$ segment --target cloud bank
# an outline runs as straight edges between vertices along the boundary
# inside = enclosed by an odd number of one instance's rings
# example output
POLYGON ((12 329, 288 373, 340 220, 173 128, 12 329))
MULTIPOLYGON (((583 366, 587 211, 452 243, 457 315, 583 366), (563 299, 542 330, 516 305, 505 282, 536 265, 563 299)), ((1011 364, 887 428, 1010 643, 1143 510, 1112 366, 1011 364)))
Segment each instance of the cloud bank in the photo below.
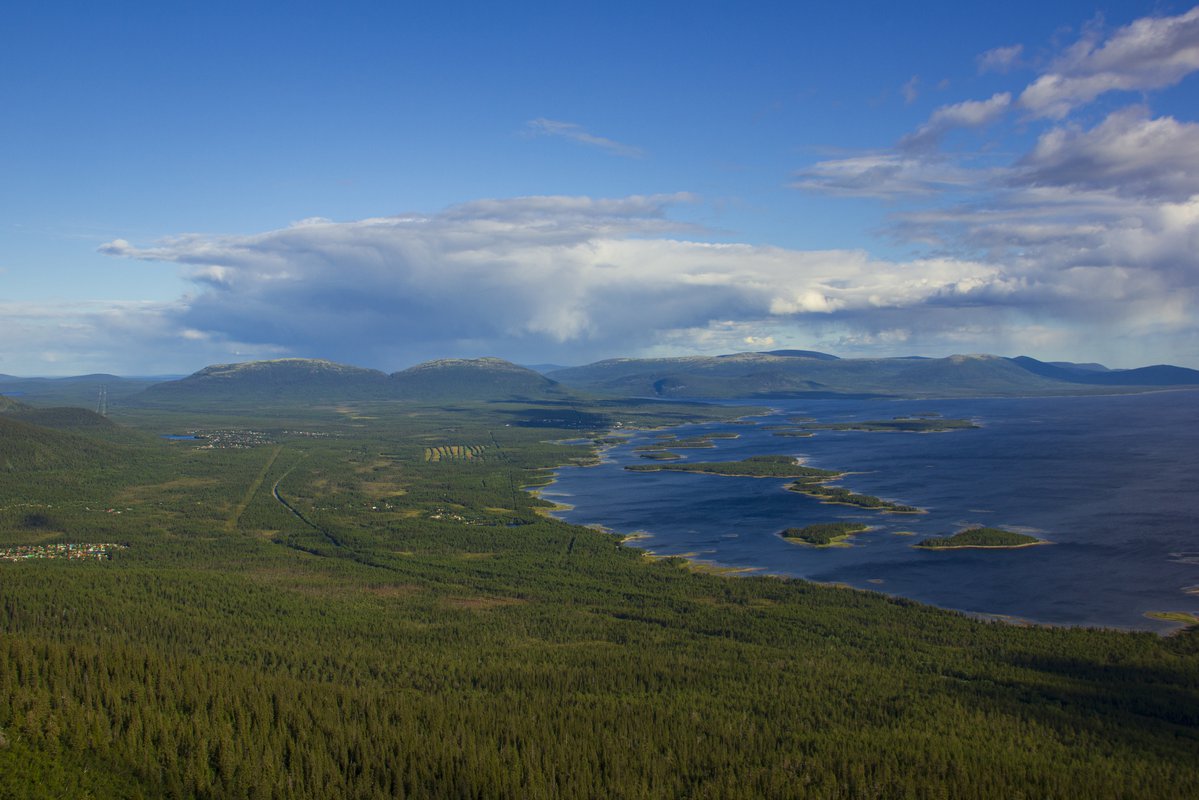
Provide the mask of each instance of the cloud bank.
POLYGON ((384 366, 399 366, 422 358, 490 352, 526 360, 580 360, 650 350, 689 332, 711 329, 725 348, 762 341, 819 317, 821 326, 882 310, 911 311, 968 306, 1010 295, 1020 284, 993 264, 935 257, 899 263, 876 259, 858 250, 807 251, 700 240, 699 231, 668 219, 670 205, 692 199, 684 195, 600 200, 576 197, 532 197, 472 202, 429 215, 413 214, 346 222, 312 220, 251 236, 186 235, 140 247, 118 239, 101 248, 111 256, 180 264, 199 291, 165 314, 194 341, 227 342, 384 366))

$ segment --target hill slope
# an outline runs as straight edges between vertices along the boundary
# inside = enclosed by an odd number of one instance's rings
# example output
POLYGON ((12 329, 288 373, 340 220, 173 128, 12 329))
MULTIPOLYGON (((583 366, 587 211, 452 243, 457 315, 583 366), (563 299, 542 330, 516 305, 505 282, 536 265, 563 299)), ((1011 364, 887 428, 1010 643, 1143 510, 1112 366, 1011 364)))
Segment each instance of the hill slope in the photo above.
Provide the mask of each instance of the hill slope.
POLYGON ((157 384, 148 388, 137 397, 137 402, 154 405, 202 402, 221 403, 263 402, 302 403, 385 398, 391 394, 391 383, 386 375, 380 371, 345 365, 323 360, 297 358, 212 365, 182 379, 157 384))
POLYGON ((861 394, 910 396, 1047 393, 1058 383, 1030 373, 995 357, 958 356, 946 359, 836 359, 745 353, 728 356, 663 359, 620 359, 554 372, 550 376, 569 386, 610 393, 665 397, 738 398, 861 394))
POLYGON ((405 399, 427 400, 535 398, 542 399, 548 396, 570 396, 569 392, 552 380, 532 370, 498 358, 480 358, 476 359, 448 359, 426 362, 391 375, 396 396, 405 399))
POLYGON ((1124 370, 1096 370, 1090 365, 1067 365, 1046 363, 1023 355, 1009 360, 1014 364, 1033 374, 1064 382, 1097 386, 1151 387, 1199 385, 1199 371, 1170 365, 1156 365, 1124 370))
POLYGON ((110 449, 100 443, 76 434, 51 429, 5 416, 0 416, 0 473, 8 472, 66 468, 80 468, 103 464, 112 457, 110 449))

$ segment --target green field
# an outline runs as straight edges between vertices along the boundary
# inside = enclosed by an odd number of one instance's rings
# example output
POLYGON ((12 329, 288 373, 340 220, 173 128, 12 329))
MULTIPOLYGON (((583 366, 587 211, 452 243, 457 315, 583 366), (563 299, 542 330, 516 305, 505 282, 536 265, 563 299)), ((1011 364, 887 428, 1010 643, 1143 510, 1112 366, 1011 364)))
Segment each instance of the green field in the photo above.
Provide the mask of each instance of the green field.
MULTIPOLYGON (((691 569, 683 559, 651 559, 609 534, 544 517, 546 503, 525 490, 549 482, 553 465, 590 462, 609 429, 675 425, 739 411, 657 403, 456 403, 453 408, 383 400, 257 408, 251 412, 121 408, 115 431, 51 430, 0 418, 0 550, 64 553, 50 544, 106 544, 102 557, 0 561, 0 798, 774 798, 1153 798, 1199 796, 1199 636, 1017 626, 983 621, 884 595, 767 577, 725 577, 691 569), (225 430, 227 446, 159 440, 159 433, 225 430)), ((752 469, 798 468, 764 460, 752 469)))

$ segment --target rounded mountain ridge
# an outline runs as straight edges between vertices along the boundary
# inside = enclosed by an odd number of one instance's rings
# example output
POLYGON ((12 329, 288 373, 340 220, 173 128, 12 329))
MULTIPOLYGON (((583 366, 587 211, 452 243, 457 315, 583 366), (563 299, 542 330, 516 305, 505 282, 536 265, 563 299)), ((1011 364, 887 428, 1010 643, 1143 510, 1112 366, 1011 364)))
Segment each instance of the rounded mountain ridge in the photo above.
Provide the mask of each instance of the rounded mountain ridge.
POLYGON ((210 365, 194 373, 191 377, 243 376, 253 373, 281 372, 293 372, 307 374, 326 373, 362 375, 384 375, 380 371, 372 369, 343 364, 323 359, 293 358, 280 358, 282 359, 261 360, 210 365))

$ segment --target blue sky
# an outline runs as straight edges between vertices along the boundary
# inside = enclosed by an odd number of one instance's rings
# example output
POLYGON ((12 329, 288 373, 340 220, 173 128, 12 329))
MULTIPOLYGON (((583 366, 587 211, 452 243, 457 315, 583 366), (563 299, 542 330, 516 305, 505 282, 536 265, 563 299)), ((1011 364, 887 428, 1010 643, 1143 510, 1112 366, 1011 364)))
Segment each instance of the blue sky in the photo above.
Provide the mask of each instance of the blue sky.
POLYGON ((211 363, 288 356, 321 357, 391 370, 433 357, 496 355, 527 363, 575 364, 615 356, 712 353, 792 347, 861 356, 987 352, 1134 366, 1163 361, 1199 367, 1199 14, 1186 3, 830 4, 683 3, 525 4, 30 4, 6 10, 0 50, 0 374, 182 373, 211 363))

